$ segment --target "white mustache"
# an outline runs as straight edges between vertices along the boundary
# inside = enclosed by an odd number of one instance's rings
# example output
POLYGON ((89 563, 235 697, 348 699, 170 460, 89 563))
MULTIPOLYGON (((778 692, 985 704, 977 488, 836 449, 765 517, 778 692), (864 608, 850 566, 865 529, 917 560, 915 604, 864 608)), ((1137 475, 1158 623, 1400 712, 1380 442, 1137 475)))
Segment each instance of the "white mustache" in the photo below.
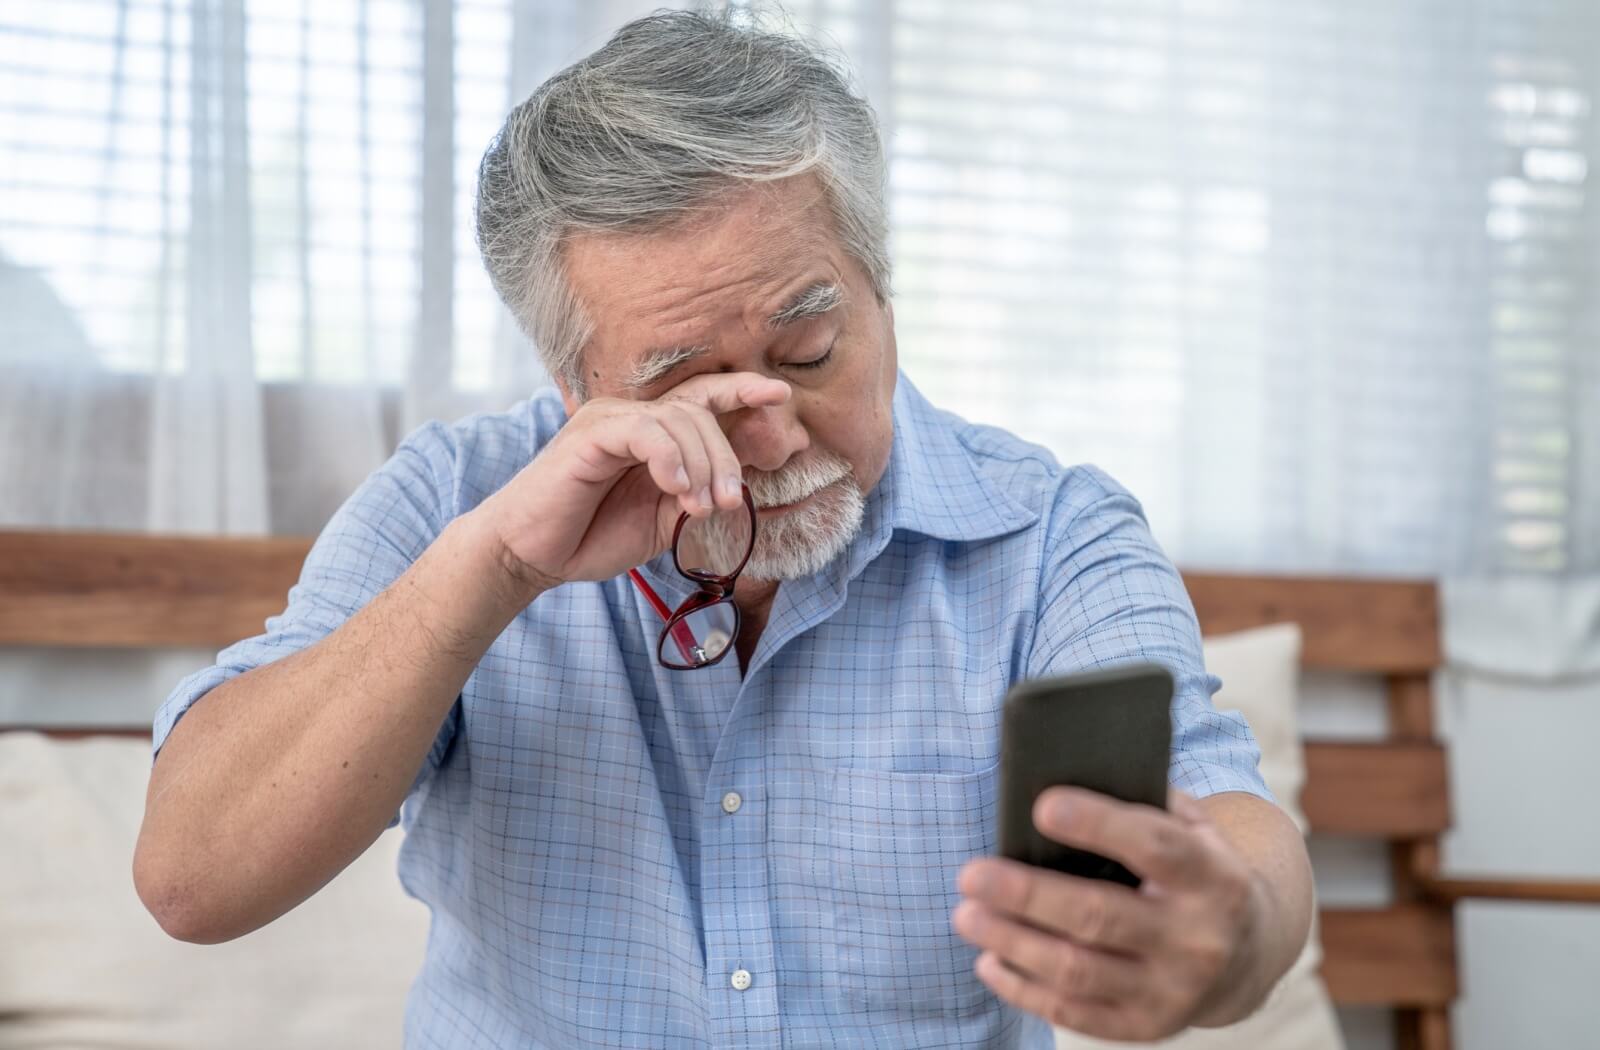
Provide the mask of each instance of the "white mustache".
POLYGON ((798 502, 850 475, 851 467, 843 458, 829 452, 820 452, 806 460, 795 464, 787 465, 775 472, 748 475, 745 480, 758 508, 782 506, 798 502))

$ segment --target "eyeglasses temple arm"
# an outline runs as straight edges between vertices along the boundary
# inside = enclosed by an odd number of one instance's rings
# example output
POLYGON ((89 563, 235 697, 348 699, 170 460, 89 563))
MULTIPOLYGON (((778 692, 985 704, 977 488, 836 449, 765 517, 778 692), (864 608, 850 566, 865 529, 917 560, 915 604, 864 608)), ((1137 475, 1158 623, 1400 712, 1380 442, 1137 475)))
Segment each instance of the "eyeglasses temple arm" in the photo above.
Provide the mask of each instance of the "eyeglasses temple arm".
MULTIPOLYGON (((670 627, 669 632, 686 663, 692 665, 698 662, 693 653, 698 647, 697 641, 686 622, 680 621, 670 627)), ((629 577, 663 621, 671 621, 672 612, 636 569, 630 569, 628 573, 629 577)))
POLYGON ((636 568, 627 570, 629 577, 663 621, 670 621, 671 611, 649 584, 645 580, 636 568))

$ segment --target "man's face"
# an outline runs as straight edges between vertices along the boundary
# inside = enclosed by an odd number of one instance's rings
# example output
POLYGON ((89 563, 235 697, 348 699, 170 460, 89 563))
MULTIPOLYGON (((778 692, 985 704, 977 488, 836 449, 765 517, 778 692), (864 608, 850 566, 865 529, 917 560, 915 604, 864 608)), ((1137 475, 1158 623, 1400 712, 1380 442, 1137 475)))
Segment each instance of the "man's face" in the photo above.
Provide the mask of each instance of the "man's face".
MULTIPOLYGON (((720 421, 761 510, 761 536, 747 573, 757 579, 780 579, 813 573, 845 547, 861 521, 861 498, 882 478, 892 443, 891 404, 897 369, 891 310, 876 300, 864 269, 840 246, 827 202, 816 180, 804 177, 737 190, 709 215, 656 233, 592 234, 573 239, 566 247, 567 279, 596 327, 582 359, 589 395, 637 399, 657 399, 691 376, 709 372, 756 372, 785 380, 793 392, 784 405, 725 414, 720 421)), ((569 415, 579 407, 569 391, 562 388, 569 415)))

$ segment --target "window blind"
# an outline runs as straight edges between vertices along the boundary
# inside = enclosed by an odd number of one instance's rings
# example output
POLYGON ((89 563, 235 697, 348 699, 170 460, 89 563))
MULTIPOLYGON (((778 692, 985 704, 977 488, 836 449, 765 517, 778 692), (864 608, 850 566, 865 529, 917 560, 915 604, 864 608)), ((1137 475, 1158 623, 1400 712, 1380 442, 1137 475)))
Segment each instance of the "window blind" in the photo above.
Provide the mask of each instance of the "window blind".
MULTIPOLYGON (((1600 67, 1600 16, 1586 0, 1351 2, 1320 0, 1065 0, 1055 3, 894 2, 875 105, 889 113, 897 327, 903 366, 938 403, 1036 439, 1066 462, 1098 462, 1139 495, 1168 549, 1189 563, 1373 572, 1552 571, 1599 567, 1596 298, 1600 233, 1588 195, 1600 67)), ((827 37, 857 48, 886 5, 818 2, 795 10, 827 37)))

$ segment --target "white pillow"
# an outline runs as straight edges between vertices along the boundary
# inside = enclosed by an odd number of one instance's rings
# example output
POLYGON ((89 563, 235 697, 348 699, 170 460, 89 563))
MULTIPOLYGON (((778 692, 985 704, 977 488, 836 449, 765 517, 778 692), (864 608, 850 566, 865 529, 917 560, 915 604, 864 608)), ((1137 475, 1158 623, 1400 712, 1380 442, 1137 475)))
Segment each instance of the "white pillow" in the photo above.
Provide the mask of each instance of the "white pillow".
POLYGON ((259 931, 223 945, 197 946, 171 940, 145 911, 132 886, 131 861, 150 768, 149 744, 135 739, 50 740, 37 733, 0 732, 0 981, 0 1048, 67 1046, 180 1049, 399 1046, 406 993, 421 964, 428 928, 428 909, 404 894, 395 871, 401 831, 385 832, 365 854, 303 905, 259 931))
MULTIPOLYGON (((1204 642, 1205 666, 1224 683, 1213 701, 1218 709, 1237 709, 1247 720, 1261 748, 1260 774, 1288 814, 1304 832, 1307 826, 1299 801, 1306 774, 1297 718, 1301 631, 1297 624, 1282 624, 1208 638, 1204 642)), ((1269 1048, 1273 1050, 1343 1050, 1344 1043, 1333 1008, 1317 970, 1322 956, 1315 923, 1304 951, 1258 1011, 1240 1023, 1219 1029, 1190 1029, 1158 1044, 1110 1043, 1057 1028, 1056 1050, 1124 1050, 1141 1045, 1161 1047, 1165 1050, 1235 1050, 1239 1048, 1269 1048)))
POLYGON ((1299 800, 1305 779, 1304 757, 1298 722, 1299 687, 1302 634, 1297 623, 1273 625, 1204 639, 1205 668, 1223 682, 1212 703, 1220 710, 1236 710, 1246 719, 1261 751, 1260 774, 1283 808, 1304 833, 1308 828, 1299 800))

